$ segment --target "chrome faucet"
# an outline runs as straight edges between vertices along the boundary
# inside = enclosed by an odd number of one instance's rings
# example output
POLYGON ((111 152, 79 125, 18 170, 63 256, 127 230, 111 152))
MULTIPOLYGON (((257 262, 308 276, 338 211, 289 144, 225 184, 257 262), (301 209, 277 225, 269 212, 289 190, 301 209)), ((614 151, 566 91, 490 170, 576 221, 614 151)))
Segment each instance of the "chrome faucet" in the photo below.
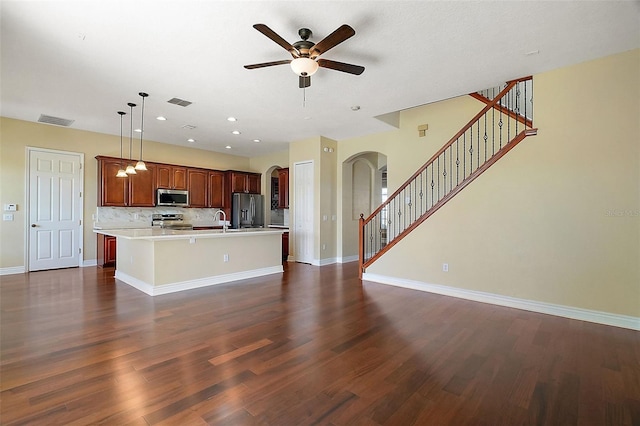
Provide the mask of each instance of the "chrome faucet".
POLYGON ((226 213, 222 209, 218 209, 214 214, 213 219, 214 219, 214 223, 217 219, 219 221, 218 217, 220 213, 222 214, 223 222, 223 233, 226 233, 227 227, 226 213))

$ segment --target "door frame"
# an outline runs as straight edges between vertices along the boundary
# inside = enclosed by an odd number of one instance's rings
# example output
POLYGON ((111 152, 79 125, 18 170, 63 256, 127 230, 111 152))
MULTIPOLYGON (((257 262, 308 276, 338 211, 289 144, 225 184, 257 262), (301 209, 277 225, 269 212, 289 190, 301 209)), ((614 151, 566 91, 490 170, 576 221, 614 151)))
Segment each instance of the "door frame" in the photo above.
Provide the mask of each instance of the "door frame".
POLYGON ((79 242, 78 240, 79 253, 77 253, 79 267, 84 267, 84 226, 85 225, 84 216, 84 153, 78 152, 58 150, 28 146, 25 149, 26 160, 25 161, 25 202, 24 227, 24 257, 25 273, 30 271, 29 259, 30 249, 30 240, 29 236, 30 228, 30 187, 31 155, 32 152, 42 152, 56 154, 69 155, 76 156, 80 163, 80 173, 78 187, 80 192, 81 204, 79 215, 79 219, 81 222, 79 229, 79 242))

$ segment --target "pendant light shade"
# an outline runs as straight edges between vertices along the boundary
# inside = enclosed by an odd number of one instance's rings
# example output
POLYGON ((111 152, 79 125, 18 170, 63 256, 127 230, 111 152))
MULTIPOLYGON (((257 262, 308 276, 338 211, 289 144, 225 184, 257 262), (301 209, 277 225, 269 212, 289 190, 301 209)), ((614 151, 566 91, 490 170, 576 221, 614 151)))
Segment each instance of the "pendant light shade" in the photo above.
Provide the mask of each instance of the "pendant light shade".
POLYGON ((140 156, 138 161, 135 166, 135 170, 146 171, 147 167, 142 158, 143 144, 144 122, 144 114, 145 98, 149 96, 148 94, 143 92, 139 92, 139 94, 142 98, 141 118, 140 137, 140 156))
POLYGON ((131 163, 128 164, 125 171, 128 174, 136 174, 136 170, 132 164, 132 140, 133 126, 132 120, 133 116, 133 108, 137 105, 133 103, 129 103, 127 104, 130 108, 130 133, 129 156, 129 160, 131 163))
POLYGON ((123 116, 126 115, 126 112, 120 111, 116 112, 120 115, 120 167, 118 171, 117 172, 116 177, 126 177, 128 176, 126 172, 123 168, 123 133, 123 116))

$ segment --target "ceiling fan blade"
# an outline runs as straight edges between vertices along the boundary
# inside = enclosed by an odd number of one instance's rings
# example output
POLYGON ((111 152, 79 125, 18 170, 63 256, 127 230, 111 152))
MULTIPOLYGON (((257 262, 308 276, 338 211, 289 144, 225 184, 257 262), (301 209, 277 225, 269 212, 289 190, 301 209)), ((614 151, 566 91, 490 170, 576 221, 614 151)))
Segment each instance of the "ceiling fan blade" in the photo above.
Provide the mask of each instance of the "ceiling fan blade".
POLYGON ((363 73, 365 69, 364 67, 356 65, 334 61, 329 60, 320 58, 316 61, 320 67, 327 68, 352 74, 359 75, 363 73))
POLYGON ((305 88, 310 87, 311 83, 311 77, 309 76, 299 76, 299 88, 305 88))
POLYGON ((286 50, 290 52, 296 58, 300 56, 300 52, 292 45, 264 24, 256 24, 252 26, 260 32, 275 42, 286 50))
POLYGON ((247 65, 244 66, 244 68, 249 69, 254 69, 272 66, 279 65, 289 64, 292 60, 279 60, 281 61, 277 61, 262 63, 247 65))
POLYGON ((311 48, 310 53, 310 58, 315 58, 325 52, 346 40, 354 35, 355 35, 355 30, 348 25, 344 24, 341 26, 332 33, 317 43, 311 48))

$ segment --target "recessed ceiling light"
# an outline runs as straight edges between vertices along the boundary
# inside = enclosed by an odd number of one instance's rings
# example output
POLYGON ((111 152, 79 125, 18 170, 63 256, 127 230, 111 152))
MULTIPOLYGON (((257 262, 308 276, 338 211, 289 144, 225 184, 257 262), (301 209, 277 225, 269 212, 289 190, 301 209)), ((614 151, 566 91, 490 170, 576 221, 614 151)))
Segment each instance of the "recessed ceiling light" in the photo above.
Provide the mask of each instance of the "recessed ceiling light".
POLYGON ((228 149, 231 149, 231 146, 228 145, 224 148, 228 149))
POLYGON ((235 135, 239 135, 242 133, 240 132, 241 131, 235 130, 231 132, 231 133, 235 135))
POLYGON ((306 120, 310 120, 313 118, 309 116, 306 116, 302 119, 306 120))
POLYGON ((190 138, 186 140, 190 143, 192 143, 196 142, 196 140, 192 138, 190 138))
POLYGON ((360 110, 361 107, 359 105, 355 105, 351 107, 352 112, 353 111, 357 111, 360 110))
POLYGON ((259 139, 254 139, 253 142, 258 143, 262 141, 259 139))
POLYGON ((525 56, 530 56, 539 54, 539 50, 534 50, 532 51, 527 52, 526 51, 525 56))
POLYGON ((235 122, 238 120, 234 117, 229 117, 228 116, 227 121, 233 122, 235 122))
POLYGON ((155 118, 160 121, 165 121, 167 120, 166 117, 162 116, 159 116, 155 118))

